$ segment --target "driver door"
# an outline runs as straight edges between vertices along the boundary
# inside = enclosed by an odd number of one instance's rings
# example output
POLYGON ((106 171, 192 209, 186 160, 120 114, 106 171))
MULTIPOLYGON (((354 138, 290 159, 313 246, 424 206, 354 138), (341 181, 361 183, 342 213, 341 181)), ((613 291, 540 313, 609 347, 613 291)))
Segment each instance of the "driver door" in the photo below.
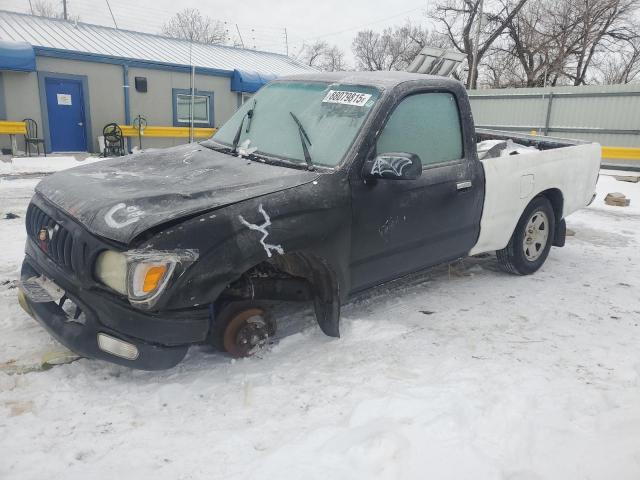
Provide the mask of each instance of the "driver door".
POLYGON ((372 178, 364 178, 362 172, 354 171, 350 177, 353 211, 351 257, 351 282, 353 291, 363 289, 436 264, 466 255, 478 238, 483 193, 481 181, 474 183, 479 165, 474 155, 464 151, 463 133, 456 97, 450 92, 418 92, 402 99, 388 118, 385 127, 377 138, 375 151, 371 156, 391 152, 403 152, 417 154, 422 161, 422 175, 416 180, 372 178))

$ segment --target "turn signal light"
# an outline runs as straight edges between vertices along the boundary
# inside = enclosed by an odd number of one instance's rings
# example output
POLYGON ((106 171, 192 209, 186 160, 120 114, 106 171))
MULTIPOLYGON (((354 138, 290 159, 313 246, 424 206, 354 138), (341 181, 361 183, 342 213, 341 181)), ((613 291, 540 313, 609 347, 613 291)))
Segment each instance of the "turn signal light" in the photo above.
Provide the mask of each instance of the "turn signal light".
POLYGON ((161 266, 154 266, 148 269, 145 275, 142 289, 144 293, 154 292, 158 286, 161 282, 167 270, 166 264, 161 266))

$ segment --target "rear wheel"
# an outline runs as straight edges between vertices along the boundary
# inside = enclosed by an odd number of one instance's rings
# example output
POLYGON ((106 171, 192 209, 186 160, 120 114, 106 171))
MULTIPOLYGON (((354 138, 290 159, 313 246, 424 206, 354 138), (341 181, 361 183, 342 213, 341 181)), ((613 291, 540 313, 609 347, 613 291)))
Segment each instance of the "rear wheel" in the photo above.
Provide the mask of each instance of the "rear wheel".
POLYGON ((266 307, 258 302, 248 301, 230 302, 222 308, 216 317, 216 326, 212 334, 212 341, 216 347, 227 352, 235 358, 252 356, 267 345, 269 340, 275 333, 276 325, 266 307))
POLYGON ((496 252, 501 268, 510 273, 522 275, 532 274, 540 268, 545 262, 554 239, 555 225, 555 216, 551 204, 546 197, 537 197, 532 200, 523 213, 507 246, 503 249, 496 252))

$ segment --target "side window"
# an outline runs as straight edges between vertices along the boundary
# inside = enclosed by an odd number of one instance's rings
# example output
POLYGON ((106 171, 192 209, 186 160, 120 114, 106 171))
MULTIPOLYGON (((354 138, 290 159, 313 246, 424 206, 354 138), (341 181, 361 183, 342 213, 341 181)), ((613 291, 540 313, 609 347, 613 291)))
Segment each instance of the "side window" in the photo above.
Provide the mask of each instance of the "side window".
POLYGON ((193 119, 195 127, 213 127, 213 92, 196 90, 192 100, 191 91, 187 89, 176 89, 172 89, 173 115, 173 122, 174 126, 187 126, 190 124, 191 114, 193 114, 193 119))
POLYGON ((459 159, 463 156, 462 135, 457 104, 453 95, 449 93, 424 93, 412 95, 404 99, 394 110, 377 142, 377 154, 396 152, 404 152, 417 154, 425 166, 459 159))

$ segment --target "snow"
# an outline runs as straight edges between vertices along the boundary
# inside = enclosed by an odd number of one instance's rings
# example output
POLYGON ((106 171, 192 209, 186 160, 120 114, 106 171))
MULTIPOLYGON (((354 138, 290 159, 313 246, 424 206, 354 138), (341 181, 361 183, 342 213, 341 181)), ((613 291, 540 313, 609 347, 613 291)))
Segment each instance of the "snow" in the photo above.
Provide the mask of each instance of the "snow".
POLYGON ((0 456, 0 478, 21 480, 46 478, 263 479, 462 479, 640 479, 640 295, 640 185, 601 175, 594 205, 569 217, 567 226, 576 232, 562 249, 554 248, 545 266, 533 276, 515 277, 498 271, 494 256, 465 259, 366 293, 344 307, 340 340, 323 336, 307 309, 290 311, 276 345, 256 358, 234 361, 205 347, 193 348, 183 363, 168 372, 142 372, 88 359, 24 374, 4 374, 1 364, 28 365, 56 345, 46 332, 18 308, 12 282, 17 279, 24 241, 24 213, 36 180, 0 180, 0 219, 9 210, 22 218, 0 221, 0 456), (603 196, 617 190, 632 199, 630 208, 605 206, 603 196))
POLYGON ((78 160, 73 156, 51 156, 47 157, 13 157, 9 162, 0 161, 0 174, 11 175, 42 173, 51 173, 66 169, 99 161, 104 159, 96 157, 90 157, 83 160, 78 160))
POLYGON ((529 153, 540 151, 534 146, 529 147, 515 142, 511 139, 505 140, 487 140, 477 143, 477 151, 479 159, 493 158, 495 157, 529 153))

